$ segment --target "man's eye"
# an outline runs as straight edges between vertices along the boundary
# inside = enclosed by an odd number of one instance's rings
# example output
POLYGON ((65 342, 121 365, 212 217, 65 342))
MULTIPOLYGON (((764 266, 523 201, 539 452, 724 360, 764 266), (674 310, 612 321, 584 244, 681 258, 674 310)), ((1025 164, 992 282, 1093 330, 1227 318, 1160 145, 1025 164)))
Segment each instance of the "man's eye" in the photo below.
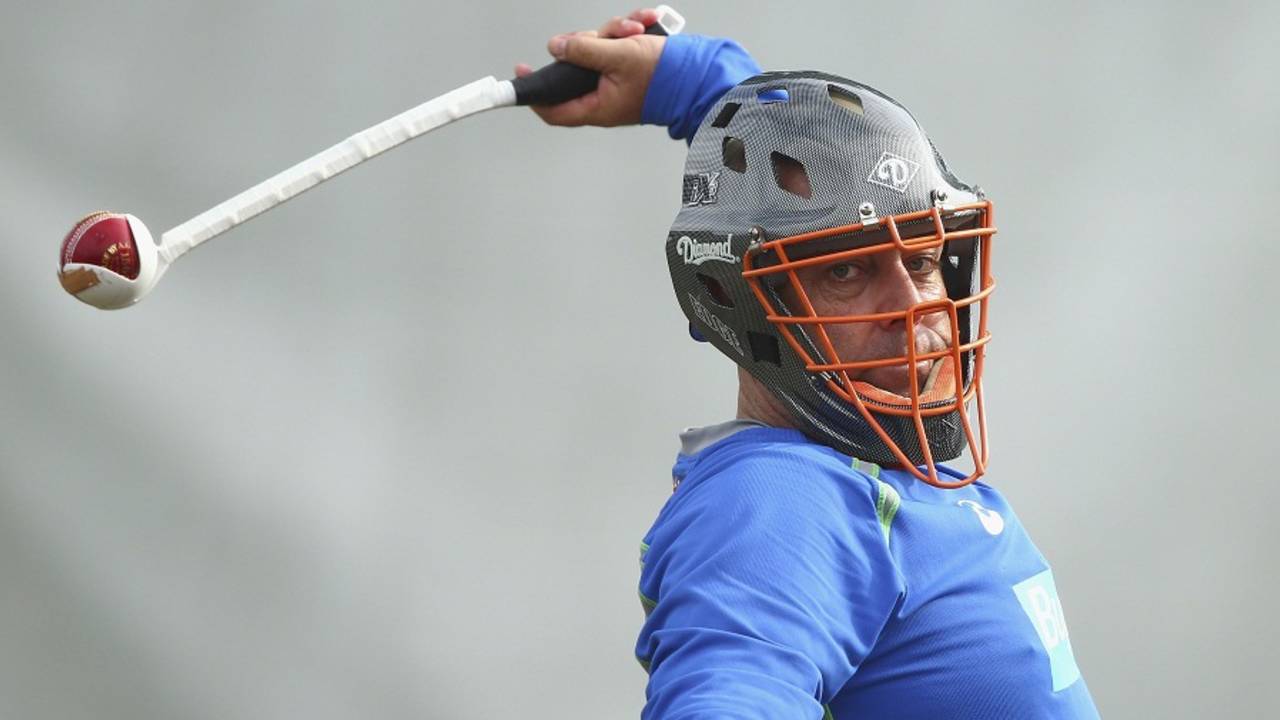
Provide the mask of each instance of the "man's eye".
POLYGON ((829 270, 831 277, 839 281, 846 281, 858 277, 860 273, 860 269, 855 265, 851 263, 842 263, 831 266, 829 270))
POLYGON ((921 274, 930 273, 939 267, 938 260, 930 255, 919 255, 911 258, 905 261, 904 265, 909 272, 921 274))

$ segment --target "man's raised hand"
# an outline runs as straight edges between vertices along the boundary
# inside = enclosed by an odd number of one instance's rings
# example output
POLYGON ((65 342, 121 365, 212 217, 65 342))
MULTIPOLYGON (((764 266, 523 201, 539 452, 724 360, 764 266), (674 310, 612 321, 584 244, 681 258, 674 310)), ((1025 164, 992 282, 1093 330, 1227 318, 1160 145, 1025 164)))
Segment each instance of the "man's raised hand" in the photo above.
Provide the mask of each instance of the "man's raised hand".
MULTIPOLYGON (((600 72, 600 79, 597 89, 581 97, 551 106, 532 106, 532 110, 550 125, 571 126, 590 125, 608 127, 639 123, 646 92, 666 41, 665 36, 644 34, 646 27, 659 21, 659 12, 652 7, 632 11, 627 17, 613 17, 596 31, 583 31, 558 35, 550 39, 547 48, 554 58, 600 72)), ((515 69, 518 78, 534 71, 528 64, 518 64, 515 69)))

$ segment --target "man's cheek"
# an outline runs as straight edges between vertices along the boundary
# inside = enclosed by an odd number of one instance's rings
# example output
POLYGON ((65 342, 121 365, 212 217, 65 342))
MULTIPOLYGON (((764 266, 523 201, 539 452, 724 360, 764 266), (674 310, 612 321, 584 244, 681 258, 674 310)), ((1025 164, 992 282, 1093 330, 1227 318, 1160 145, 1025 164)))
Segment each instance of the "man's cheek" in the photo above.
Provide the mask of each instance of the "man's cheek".
POLYGON ((937 272, 926 281, 921 287, 920 293, 923 298, 929 300, 936 300, 946 298, 946 290, 945 283, 940 272, 937 272))
POLYGON ((931 313, 922 320, 922 325, 943 340, 943 344, 948 347, 950 346, 951 331, 951 325, 949 315, 944 313, 936 312, 938 313, 931 313))

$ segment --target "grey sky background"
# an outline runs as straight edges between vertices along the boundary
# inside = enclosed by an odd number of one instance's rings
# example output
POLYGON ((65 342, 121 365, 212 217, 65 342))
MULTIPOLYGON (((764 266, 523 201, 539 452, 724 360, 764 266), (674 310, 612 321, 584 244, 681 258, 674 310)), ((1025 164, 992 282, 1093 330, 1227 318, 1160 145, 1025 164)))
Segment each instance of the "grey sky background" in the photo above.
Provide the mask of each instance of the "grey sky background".
MULTIPOLYGON (((688 340, 666 273, 661 241, 677 209, 684 147, 655 128, 551 130, 523 109, 492 112, 435 132, 345 175, 192 253, 137 308, 105 314, 67 298, 53 278, 59 240, 78 218, 98 208, 134 212, 158 233, 358 130, 487 73, 506 78, 514 61, 542 62, 545 38, 632 9, 623 4, 235 2, 0 3, 0 237, 6 278, 0 294, 0 718, 625 718, 639 715, 645 679, 631 652, 642 615, 636 595, 637 545, 668 493, 678 430, 731 416, 736 376, 727 358, 688 340)), ((767 69, 827 69, 880 87, 912 108, 959 176, 983 184, 997 204, 996 278, 987 384, 993 451, 989 481, 1007 494, 1054 569, 1078 661, 1104 717, 1258 717, 1275 707, 1277 489, 1269 465, 1276 427, 1274 169, 1280 154, 1276 3, 699 3, 682 7, 693 31, 738 38, 767 69)))

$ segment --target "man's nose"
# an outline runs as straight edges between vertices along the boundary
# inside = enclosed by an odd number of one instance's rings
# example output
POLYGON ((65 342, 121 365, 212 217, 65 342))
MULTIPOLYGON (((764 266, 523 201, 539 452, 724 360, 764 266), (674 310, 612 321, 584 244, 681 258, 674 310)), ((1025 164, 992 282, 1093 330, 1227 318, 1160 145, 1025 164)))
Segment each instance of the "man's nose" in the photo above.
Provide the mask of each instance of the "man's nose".
MULTIPOLYGON (((904 265, 901 257, 894 257, 887 262, 882 263, 875 279, 876 305, 876 313, 902 312, 924 300, 919 287, 910 273, 904 265)), ((882 329, 889 330, 901 328, 905 323, 905 317, 885 319, 876 322, 882 329)))

